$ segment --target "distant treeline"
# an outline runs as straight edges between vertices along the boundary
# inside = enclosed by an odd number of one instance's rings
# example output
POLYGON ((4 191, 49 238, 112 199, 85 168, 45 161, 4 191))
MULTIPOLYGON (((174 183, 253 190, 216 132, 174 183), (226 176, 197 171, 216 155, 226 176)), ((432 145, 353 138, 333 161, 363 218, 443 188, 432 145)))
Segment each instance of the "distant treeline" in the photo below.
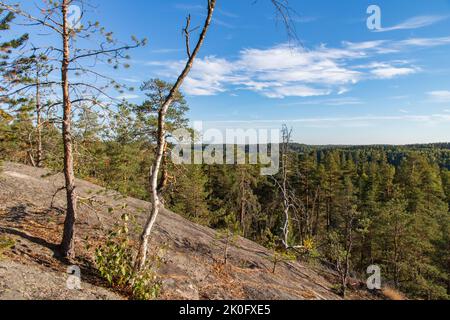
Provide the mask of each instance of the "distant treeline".
POLYGON ((430 161, 437 162, 442 167, 450 170, 450 143, 413 144, 411 145, 378 145, 356 146, 339 146, 333 145, 317 146, 292 143, 291 142, 290 147, 293 151, 301 153, 304 152, 319 151, 318 155, 320 158, 320 151, 333 150, 339 150, 346 153, 347 155, 352 156, 356 159, 358 153, 365 152, 369 154, 373 151, 381 151, 385 153, 388 161, 391 164, 397 166, 406 158, 408 154, 414 151, 423 153, 430 157, 430 161))

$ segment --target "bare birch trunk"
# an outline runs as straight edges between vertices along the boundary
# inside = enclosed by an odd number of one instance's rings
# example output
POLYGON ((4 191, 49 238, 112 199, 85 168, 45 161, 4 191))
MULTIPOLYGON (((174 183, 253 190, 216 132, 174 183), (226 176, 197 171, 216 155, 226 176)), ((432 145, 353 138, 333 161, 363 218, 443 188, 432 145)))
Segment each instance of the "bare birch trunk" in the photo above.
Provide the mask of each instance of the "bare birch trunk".
POLYGON ((178 78, 165 101, 158 112, 158 126, 157 149, 156 157, 153 164, 150 181, 152 205, 151 211, 145 225, 144 230, 140 238, 140 243, 134 269, 135 269, 135 272, 140 271, 144 268, 147 260, 148 247, 150 235, 159 213, 164 208, 158 193, 158 178, 164 153, 164 147, 166 142, 165 131, 165 119, 167 112, 173 101, 175 95, 181 86, 191 70, 195 59, 203 44, 208 30, 211 24, 212 18, 216 3, 216 0, 208 0, 208 13, 203 28, 196 46, 191 55, 189 45, 189 29, 186 34, 188 58, 189 58, 184 69, 178 78))

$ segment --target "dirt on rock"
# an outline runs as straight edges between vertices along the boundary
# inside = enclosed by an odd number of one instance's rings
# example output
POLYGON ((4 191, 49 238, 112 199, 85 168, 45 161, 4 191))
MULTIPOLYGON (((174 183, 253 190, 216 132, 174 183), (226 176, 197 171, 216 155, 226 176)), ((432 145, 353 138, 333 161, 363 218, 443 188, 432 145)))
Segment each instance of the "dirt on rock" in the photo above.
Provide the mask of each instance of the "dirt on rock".
MULTIPOLYGON (((141 225, 151 205, 144 201, 126 197, 83 180, 78 180, 76 189, 80 199, 76 239, 78 257, 75 264, 81 268, 82 290, 67 290, 67 264, 55 257, 56 247, 60 240, 64 218, 65 196, 63 191, 57 192, 63 185, 63 175, 50 173, 46 170, 6 162, 0 174, 0 236, 11 241, 12 245, 5 250, 0 258, 0 299, 124 299, 127 298, 111 291, 98 275, 93 264, 93 254, 95 247, 104 241, 107 234, 125 211, 136 218, 137 225, 141 225)), ((296 261, 279 263, 276 272, 272 273, 271 251, 247 239, 239 238, 231 245, 227 265, 223 264, 225 240, 214 230, 195 224, 172 212, 165 210, 159 217, 151 243, 153 247, 164 248, 164 261, 159 270, 162 287, 161 299, 209 299, 272 300, 285 299, 306 300, 315 299, 340 300, 339 296, 333 292, 333 284, 321 275, 325 270, 296 261)), ((363 291, 353 293, 350 298, 371 299, 370 295, 363 291)))

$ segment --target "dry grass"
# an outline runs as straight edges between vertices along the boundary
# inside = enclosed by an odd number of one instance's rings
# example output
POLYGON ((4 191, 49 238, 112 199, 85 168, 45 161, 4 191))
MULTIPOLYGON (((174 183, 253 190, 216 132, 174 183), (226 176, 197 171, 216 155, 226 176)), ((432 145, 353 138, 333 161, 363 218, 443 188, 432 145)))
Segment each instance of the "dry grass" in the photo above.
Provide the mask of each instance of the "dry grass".
POLYGON ((400 292, 397 290, 390 287, 385 287, 384 289, 383 287, 382 293, 385 298, 389 300, 398 301, 407 300, 405 296, 400 292))

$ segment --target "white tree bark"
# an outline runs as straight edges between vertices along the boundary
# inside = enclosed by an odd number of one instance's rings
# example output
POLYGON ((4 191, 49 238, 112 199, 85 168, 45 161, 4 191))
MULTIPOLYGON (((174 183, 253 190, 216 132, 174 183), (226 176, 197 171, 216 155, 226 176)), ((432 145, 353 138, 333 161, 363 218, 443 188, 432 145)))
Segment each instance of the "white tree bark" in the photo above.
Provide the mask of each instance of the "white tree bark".
POLYGON ((175 83, 165 101, 162 105, 158 113, 158 127, 157 150, 156 156, 151 171, 150 185, 151 189, 152 208, 143 230, 140 240, 138 252, 135 263, 135 271, 139 271, 143 269, 146 263, 148 250, 149 239, 158 215, 164 206, 158 193, 158 178, 164 154, 164 147, 166 142, 165 131, 165 120, 167 112, 173 102, 175 95, 192 69, 194 62, 204 42, 211 23, 216 4, 216 0, 208 0, 208 12, 201 34, 193 52, 191 53, 189 44, 190 30, 189 32, 190 18, 188 18, 185 30, 187 52, 188 60, 182 72, 175 83))

